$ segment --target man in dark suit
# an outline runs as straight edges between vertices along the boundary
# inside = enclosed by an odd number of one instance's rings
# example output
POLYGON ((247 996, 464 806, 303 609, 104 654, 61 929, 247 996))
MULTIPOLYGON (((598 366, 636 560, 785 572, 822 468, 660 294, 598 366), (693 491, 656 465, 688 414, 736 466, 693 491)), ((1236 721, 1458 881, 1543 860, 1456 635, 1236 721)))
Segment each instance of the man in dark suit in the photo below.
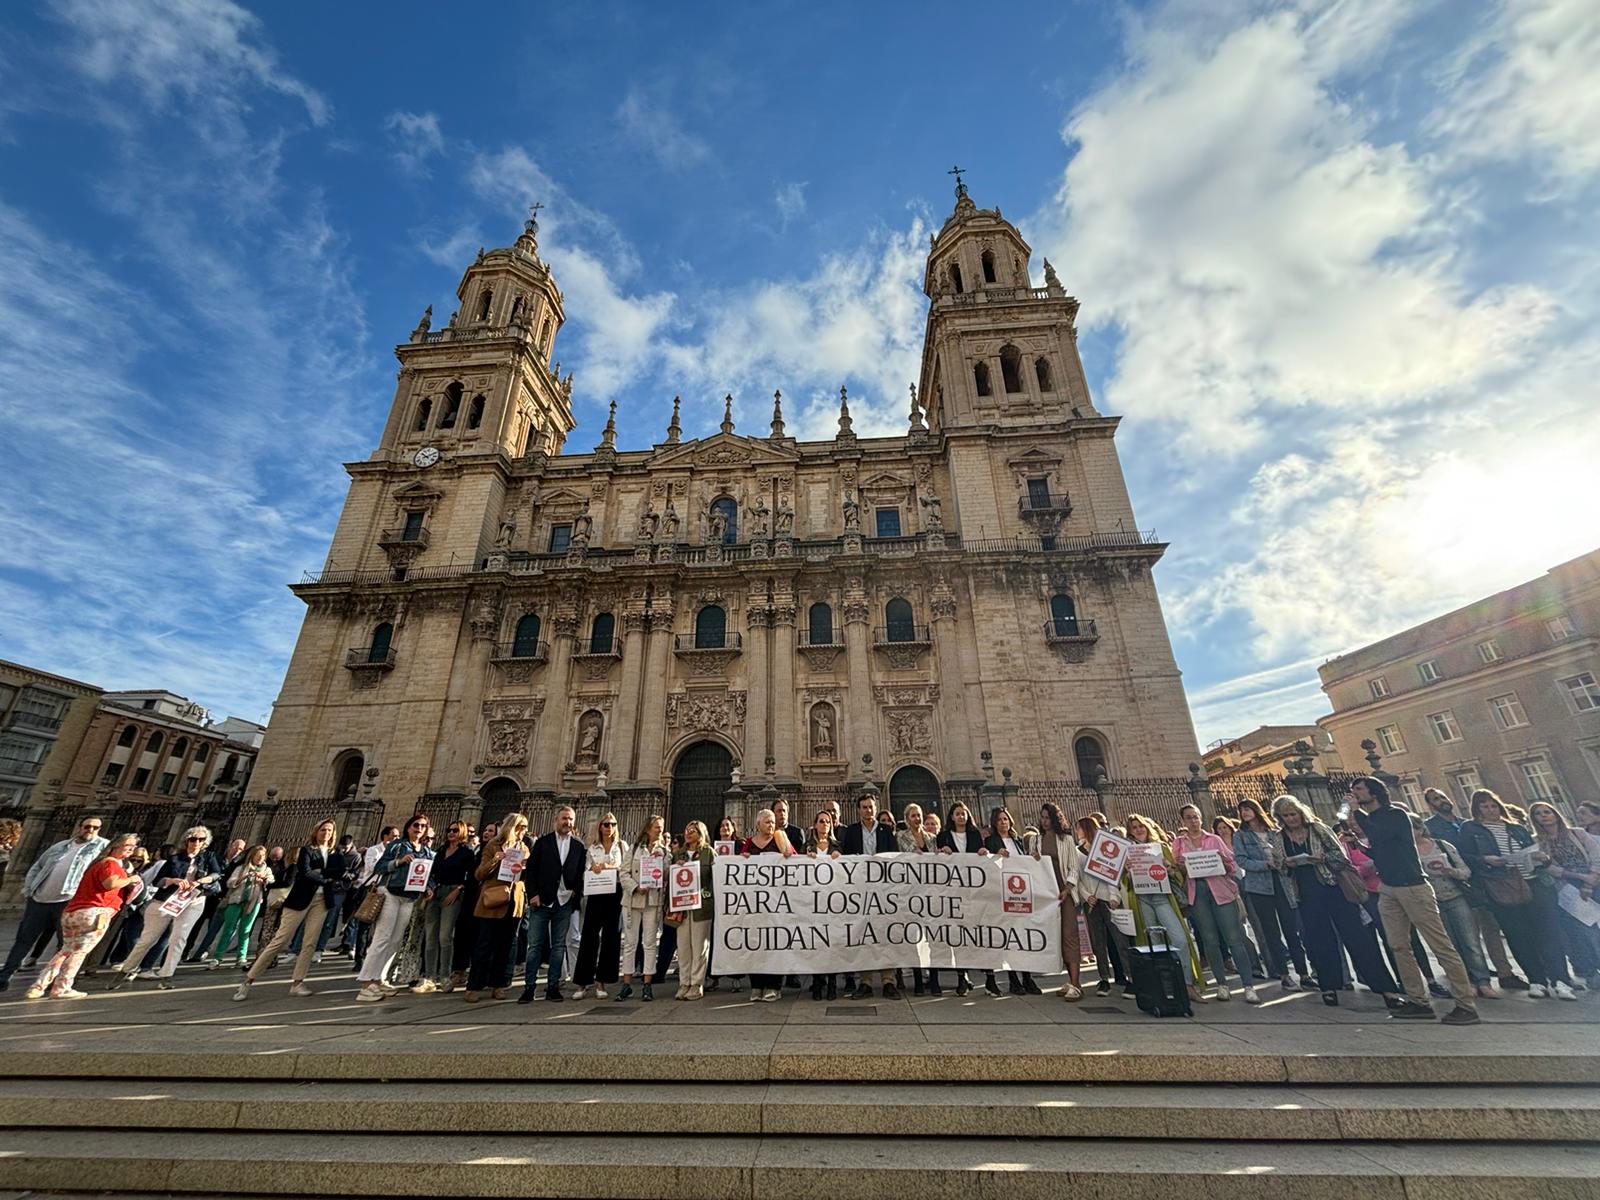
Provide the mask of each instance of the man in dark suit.
MULTIPOLYGON (((841 838, 841 852, 846 855, 853 855, 897 852, 898 848, 893 822, 883 823, 878 822, 877 793, 869 790, 858 798, 859 820, 846 827, 841 838)), ((885 999, 895 999, 899 997, 892 970, 885 969, 879 972, 882 994, 885 999)), ((870 982, 871 972, 863 972, 855 989, 849 993, 851 999, 866 999, 873 995, 870 982)))
POLYGON ((528 948, 525 972, 525 987, 517 1003, 528 1003, 535 997, 537 972, 548 945, 550 959, 545 999, 558 1002, 564 1000, 560 987, 568 929, 578 907, 587 852, 583 842, 574 834, 575 810, 565 804, 556 810, 553 830, 537 839, 522 877, 527 893, 528 948))
POLYGON ((802 849, 806 841, 805 831, 799 826, 789 822, 789 802, 781 797, 772 803, 776 829, 783 832, 790 843, 798 851, 802 849))

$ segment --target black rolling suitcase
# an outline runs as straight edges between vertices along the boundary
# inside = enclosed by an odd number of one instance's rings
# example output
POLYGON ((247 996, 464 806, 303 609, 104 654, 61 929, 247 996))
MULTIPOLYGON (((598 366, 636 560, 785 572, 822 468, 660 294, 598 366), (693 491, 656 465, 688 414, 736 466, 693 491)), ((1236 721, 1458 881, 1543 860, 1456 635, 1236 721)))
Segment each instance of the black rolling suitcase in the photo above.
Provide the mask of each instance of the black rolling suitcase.
POLYGON ((1131 947, 1131 975, 1138 1009, 1158 1017, 1179 1016, 1190 1017, 1193 1013, 1188 993, 1187 974, 1177 952, 1172 949, 1162 928, 1153 925, 1147 931, 1147 945, 1131 947))

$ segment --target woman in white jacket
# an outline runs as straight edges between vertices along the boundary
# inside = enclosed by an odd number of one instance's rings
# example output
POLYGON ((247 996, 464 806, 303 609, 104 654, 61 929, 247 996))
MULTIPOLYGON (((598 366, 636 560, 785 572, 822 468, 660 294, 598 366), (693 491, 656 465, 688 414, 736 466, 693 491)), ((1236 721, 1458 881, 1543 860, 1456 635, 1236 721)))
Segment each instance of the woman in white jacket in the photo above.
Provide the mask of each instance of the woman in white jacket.
POLYGON ((1062 999, 1077 1002, 1083 995, 1080 980, 1081 956, 1078 916, 1079 889, 1083 855, 1072 834, 1071 828, 1058 806, 1050 802, 1041 804, 1039 823, 1041 834, 1040 853, 1052 861, 1060 899, 1061 948, 1068 981, 1061 990, 1062 999))
POLYGON ((631 852, 625 856, 622 877, 624 927, 619 968, 623 984, 616 997, 619 1002, 631 998, 635 953, 643 946, 643 975, 642 1000, 653 1001, 652 973, 658 950, 668 849, 664 837, 664 819, 658 814, 647 819, 631 852), (648 877, 644 866, 648 860, 655 868, 648 877))

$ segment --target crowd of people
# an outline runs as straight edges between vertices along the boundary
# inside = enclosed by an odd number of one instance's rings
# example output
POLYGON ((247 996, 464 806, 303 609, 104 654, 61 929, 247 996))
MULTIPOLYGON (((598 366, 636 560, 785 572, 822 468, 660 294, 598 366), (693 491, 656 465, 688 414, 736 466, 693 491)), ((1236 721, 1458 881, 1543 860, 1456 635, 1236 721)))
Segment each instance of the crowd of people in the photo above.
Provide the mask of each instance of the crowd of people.
MULTIPOLYGON (((247 1001, 254 984, 288 958, 291 996, 310 996, 309 969, 326 955, 350 958, 361 1003, 379 1003, 398 992, 462 994, 467 1003, 507 998, 521 969, 520 1004, 543 1000, 651 1000, 676 963, 677 1000, 695 1001, 720 988, 741 993, 745 980, 715 972, 713 864, 718 855, 970 854, 1048 858, 1060 896, 1061 999, 1083 999, 1082 967, 1093 958, 1098 996, 1132 992, 1134 946, 1167 945, 1177 955, 1193 1002, 1261 1001, 1264 985, 1317 992, 1332 1007, 1360 981, 1399 1019, 1436 1017, 1429 998, 1453 999, 1445 1024, 1475 1024, 1478 999, 1511 992, 1566 1001, 1600 983, 1600 805, 1579 804, 1574 824, 1545 801, 1523 810, 1480 788, 1463 820, 1446 794, 1427 791, 1428 816, 1407 812, 1376 778, 1362 778, 1331 826, 1294 796, 1239 801, 1237 815, 1206 822, 1198 806, 1184 806, 1176 831, 1139 812, 1113 826, 1101 812, 1070 820, 1055 803, 1042 804, 1036 825, 1022 826, 1004 806, 979 817, 958 800, 942 815, 909 804, 899 819, 868 790, 849 824, 831 800, 801 829, 781 799, 744 832, 727 816, 714 833, 696 820, 674 835, 653 815, 628 840, 609 811, 583 837, 573 807, 557 808, 551 829, 535 836, 520 812, 479 829, 456 819, 440 833, 421 811, 362 850, 324 819, 294 853, 236 839, 220 852, 202 825, 152 856, 133 834, 102 830, 100 818, 84 817, 71 837, 49 846, 27 869, 18 934, 0 970, 0 991, 20 969, 37 966, 28 998, 83 999, 78 979, 101 975, 109 992, 148 974, 167 989, 182 961, 243 970, 232 998, 247 1001), (1084 865, 1102 829, 1130 843, 1129 855, 1166 868, 1109 881, 1084 865), (699 908, 670 912, 663 875, 668 865, 698 861, 703 888, 699 908)), ((900 996, 908 971, 913 995, 942 995, 941 970, 903 964, 853 976, 751 974, 749 1000, 763 1003, 808 986, 812 1000, 900 996)), ((1008 972, 1011 994, 1042 994, 1032 973, 1008 972)), ((975 989, 970 971, 947 969, 958 997, 975 989)), ((993 970, 980 985, 992 996, 1003 994, 993 970)))

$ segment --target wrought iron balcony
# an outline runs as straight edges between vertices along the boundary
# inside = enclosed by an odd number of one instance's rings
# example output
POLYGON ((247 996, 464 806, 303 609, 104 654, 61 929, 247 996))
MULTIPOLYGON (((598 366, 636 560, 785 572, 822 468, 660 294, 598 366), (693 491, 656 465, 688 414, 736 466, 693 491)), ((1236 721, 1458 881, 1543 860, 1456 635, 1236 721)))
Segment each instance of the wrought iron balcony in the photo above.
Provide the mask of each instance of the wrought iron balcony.
POLYGON ((910 623, 898 623, 881 627, 876 627, 873 632, 874 646, 908 645, 913 646, 929 646, 932 642, 930 626, 910 623))
POLYGON ((680 654, 693 654, 699 652, 742 652, 742 635, 736 631, 725 631, 720 634, 674 634, 674 652, 680 654))
POLYGON ((7 776, 31 780, 36 778, 42 765, 40 761, 27 760, 11 757, 0 757, 0 776, 7 776))
POLYGON ((376 670, 383 671, 392 670, 396 664, 395 650, 391 647, 380 649, 370 646, 348 649, 345 663, 346 669, 357 670, 376 670))
POLYGON ((578 643, 580 648, 574 651, 572 657, 576 659, 604 659, 621 660, 623 645, 620 639, 602 639, 598 641, 591 638, 578 643))
POLYGON ((1092 642, 1097 640, 1098 636, 1095 620, 1079 618, 1055 618, 1044 623, 1045 641, 1050 644, 1062 644, 1092 642))
POLYGON ((420 550, 428 548, 430 535, 428 528, 422 527, 411 529, 396 527, 382 530, 379 539, 379 544, 381 548, 400 547, 414 547, 420 550))
POLYGON ((543 664, 548 662, 550 650, 548 641, 531 642, 526 640, 519 642, 514 640, 495 644, 491 653, 491 662, 522 662, 543 664))
POLYGON ((1069 496, 1064 494, 1038 497, 1030 495, 1020 496, 1018 500, 1019 516, 1026 520, 1031 516, 1064 517, 1070 515, 1072 508, 1069 496))
POLYGON ((802 648, 823 648, 843 650, 845 646, 840 629, 832 629, 824 639, 813 639, 810 630, 802 627, 798 632, 798 645, 802 648))

